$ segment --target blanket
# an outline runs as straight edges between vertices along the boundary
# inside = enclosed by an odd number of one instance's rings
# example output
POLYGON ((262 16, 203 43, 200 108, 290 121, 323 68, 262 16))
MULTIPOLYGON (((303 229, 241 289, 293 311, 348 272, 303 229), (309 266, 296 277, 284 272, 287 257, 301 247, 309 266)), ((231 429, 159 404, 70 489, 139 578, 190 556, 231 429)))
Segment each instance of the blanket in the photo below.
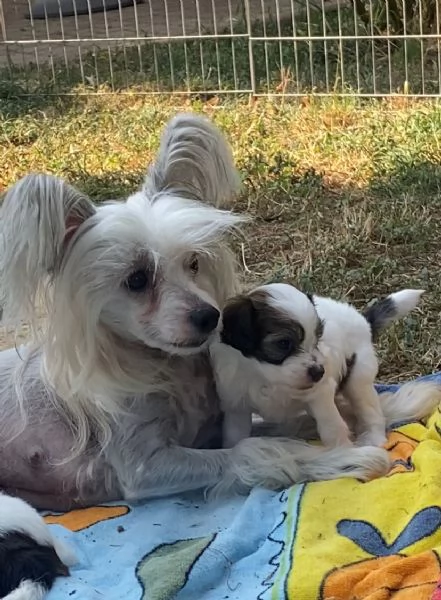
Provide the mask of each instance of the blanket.
POLYGON ((441 600, 441 522, 441 413, 438 409, 426 422, 401 423, 389 432, 387 446, 393 461, 391 470, 387 476, 365 483, 350 479, 296 485, 281 493, 256 489, 248 497, 206 502, 199 493, 154 500, 135 506, 123 502, 60 514, 48 514, 45 518, 56 534, 75 547, 79 560, 68 578, 58 579, 47 600, 276 600, 441 600))

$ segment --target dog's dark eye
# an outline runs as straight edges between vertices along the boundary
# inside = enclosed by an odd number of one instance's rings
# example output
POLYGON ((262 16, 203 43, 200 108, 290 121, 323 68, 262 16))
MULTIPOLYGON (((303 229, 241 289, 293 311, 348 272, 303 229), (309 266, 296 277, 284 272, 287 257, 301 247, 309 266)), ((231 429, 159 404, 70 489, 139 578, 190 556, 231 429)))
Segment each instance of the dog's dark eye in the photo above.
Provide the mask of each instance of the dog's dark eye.
POLYGON ((189 267, 190 271, 194 274, 198 274, 197 273, 199 269, 199 263, 197 255, 193 255, 190 260, 189 267))
POLYGON ((293 340, 289 338, 283 338, 278 340, 277 339, 276 344, 277 348, 287 354, 292 350, 293 344, 293 340))
POLYGON ((138 270, 130 274, 125 283, 125 285, 130 291, 137 292, 144 292, 148 285, 148 276, 145 270, 138 270))
POLYGON ((285 327, 280 321, 274 324, 277 329, 274 333, 270 332, 264 338, 260 345, 262 360, 271 364, 280 365, 288 358, 296 354, 301 351, 301 337, 302 329, 300 325, 293 324, 291 321, 287 322, 285 327))

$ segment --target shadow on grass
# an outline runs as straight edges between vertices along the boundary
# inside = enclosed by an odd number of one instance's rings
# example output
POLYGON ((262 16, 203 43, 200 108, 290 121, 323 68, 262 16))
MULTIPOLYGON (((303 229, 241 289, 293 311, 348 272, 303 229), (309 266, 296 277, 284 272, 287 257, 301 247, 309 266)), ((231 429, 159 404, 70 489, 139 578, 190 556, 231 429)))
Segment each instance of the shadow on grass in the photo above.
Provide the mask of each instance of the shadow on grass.
MULTIPOLYGON (((233 246, 244 268, 243 276, 246 286, 272 281, 289 281, 307 291, 337 298, 345 298, 360 308, 373 299, 403 288, 413 287, 426 289, 422 313, 412 314, 382 336, 379 346, 382 367, 381 378, 389 380, 404 380, 440 368, 439 349, 441 342, 441 331, 438 321, 441 310, 441 256, 438 243, 441 238, 440 199, 441 166, 429 161, 402 162, 388 172, 377 176, 364 189, 330 186, 323 175, 311 169, 302 171, 285 165, 282 157, 268 163, 257 158, 242 160, 240 167, 245 176, 243 194, 235 209, 251 214, 254 218, 241 237, 232 239, 233 246)), ((73 171, 64 175, 68 180, 90 195, 94 201, 125 198, 138 189, 145 171, 127 173, 120 170, 100 176, 92 176, 73 171)))
MULTIPOLYGON (((328 183, 326 177, 312 169, 301 171, 273 164, 243 161, 239 166, 243 176, 243 191, 232 210, 250 214, 254 220, 246 230, 245 238, 235 241, 241 244, 246 239, 245 256, 249 270, 277 280, 292 278, 309 292, 320 291, 341 297, 349 292, 355 302, 365 300, 364 285, 376 286, 378 293, 389 293, 391 287, 403 287, 403 278, 409 284, 440 289, 441 300, 441 255, 438 248, 441 235, 441 165, 426 162, 401 164, 392 172, 373 178, 366 188, 337 187, 328 183)), ((89 195, 95 202, 124 199, 140 188, 146 169, 133 173, 118 171, 99 176, 90 176, 74 172, 65 174, 67 179, 89 195)))
MULTIPOLYGON (((441 330, 438 325, 438 316, 441 311, 441 256, 438 243, 441 238, 440 199, 441 166, 428 162, 399 164, 395 170, 376 178, 364 189, 330 187, 322 175, 311 170, 297 173, 289 179, 284 172, 274 173, 274 165, 243 163, 248 170, 243 194, 235 209, 249 212, 254 218, 241 237, 232 239, 234 250, 245 268, 244 276, 245 286, 251 286, 272 281, 288 281, 310 292, 346 299, 361 308, 371 300, 404 288, 414 287, 426 290, 422 313, 412 314, 382 336, 378 347, 382 363, 381 377, 394 380, 407 379, 440 368, 438 347, 441 343, 441 330)), ((125 197, 138 188, 143 173, 126 174, 117 172, 104 177, 73 177, 72 181, 90 194, 95 200, 125 197)))
MULTIPOLYGON (((431 205, 431 198, 441 197, 441 164, 427 161, 410 160, 408 161, 399 161, 394 170, 382 176, 378 176, 373 179, 370 185, 371 190, 375 193, 388 195, 392 197, 397 193, 417 197, 426 198, 429 205, 431 205)), ((440 205, 440 214, 441 212, 441 203, 440 205)))
POLYGON ((134 173, 126 173, 121 171, 117 171, 98 176, 72 173, 64 173, 65 179, 85 193, 96 203, 112 200, 123 201, 131 194, 137 191, 140 187, 145 176, 146 168, 142 171, 134 173))

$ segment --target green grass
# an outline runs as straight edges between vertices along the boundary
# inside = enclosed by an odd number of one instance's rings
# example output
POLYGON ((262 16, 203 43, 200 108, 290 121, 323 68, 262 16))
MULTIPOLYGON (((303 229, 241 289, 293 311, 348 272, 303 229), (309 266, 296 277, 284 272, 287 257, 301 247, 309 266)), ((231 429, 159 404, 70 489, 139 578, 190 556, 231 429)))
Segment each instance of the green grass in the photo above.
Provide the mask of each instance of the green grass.
POLYGON ((203 111, 217 122, 229 137, 244 182, 243 193, 235 208, 249 213, 255 218, 242 237, 233 241, 248 284, 276 279, 287 279, 308 290, 347 299, 361 306, 375 297, 403 287, 424 287, 427 291, 422 309, 384 335, 379 346, 382 359, 381 377, 390 380, 404 379, 441 368, 440 359, 441 329, 438 323, 441 310, 441 107, 433 104, 397 101, 393 103, 371 102, 361 106, 354 101, 311 99, 303 103, 233 100, 213 103, 165 98, 150 99, 117 95, 59 99, 35 107, 7 100, 0 102, 0 153, 2 157, 0 191, 28 171, 43 170, 64 176, 98 201, 125 196, 137 187, 156 151, 161 130, 168 118, 179 110, 203 111))

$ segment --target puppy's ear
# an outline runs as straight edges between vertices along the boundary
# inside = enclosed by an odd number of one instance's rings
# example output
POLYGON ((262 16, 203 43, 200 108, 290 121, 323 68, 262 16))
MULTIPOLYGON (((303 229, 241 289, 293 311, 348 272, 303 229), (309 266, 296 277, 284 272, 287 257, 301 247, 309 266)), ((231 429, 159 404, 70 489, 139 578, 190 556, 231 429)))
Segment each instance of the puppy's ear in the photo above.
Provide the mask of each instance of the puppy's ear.
POLYGON ((67 245, 83 223, 96 212, 91 200, 61 179, 53 176, 41 174, 30 174, 20 180, 6 192, 0 212, 0 306, 3 310, 3 319, 7 321, 19 317, 32 318, 36 297, 42 285, 58 271, 67 245))
POLYGON ((221 335, 222 342, 231 346, 240 351, 246 356, 253 355, 256 348, 256 344, 258 339, 258 333, 256 330, 255 308, 251 299, 246 296, 241 296, 229 302, 223 312, 222 321, 223 327, 221 335))
POLYGON ((231 149, 225 138, 218 128, 207 119, 198 115, 183 113, 172 119, 167 125, 162 138, 156 161, 149 171, 145 184, 145 189, 149 197, 162 191, 172 190, 192 199, 220 207, 229 205, 240 185, 239 177, 234 165, 231 149))

